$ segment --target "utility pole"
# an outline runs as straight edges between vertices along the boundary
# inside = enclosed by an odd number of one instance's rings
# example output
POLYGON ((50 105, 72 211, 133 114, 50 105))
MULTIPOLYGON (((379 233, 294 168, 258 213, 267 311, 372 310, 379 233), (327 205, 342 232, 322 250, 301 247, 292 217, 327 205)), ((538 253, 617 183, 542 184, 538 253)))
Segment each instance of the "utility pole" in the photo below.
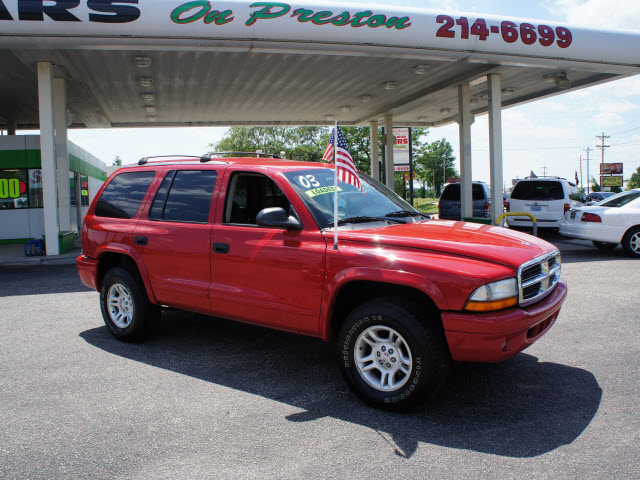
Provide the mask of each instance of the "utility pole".
POLYGON ((583 188, 583 179, 582 162, 582 156, 580 156, 580 187, 583 188))
MULTIPOLYGON (((602 136, 596 136, 596 138, 600 138, 602 143, 601 145, 596 145, 596 147, 601 149, 602 150, 601 173, 600 175, 601 183, 603 183, 603 170, 605 149, 610 147, 610 146, 604 144, 605 139, 611 138, 609 136, 605 136, 604 132, 603 131, 602 136)), ((603 188, 601 184, 601 189, 604 189, 603 188)))
POLYGON ((594 150, 592 149, 588 148, 584 150, 587 152, 587 156, 586 160, 587 164, 587 196, 590 192, 590 180, 589 165, 590 159, 589 157, 590 151, 594 150))
POLYGON ((600 138, 602 143, 601 145, 596 145, 596 147, 601 149, 602 151, 602 162, 600 163, 604 164, 604 157, 605 149, 610 147, 609 145, 605 145, 604 143, 605 139, 609 139, 611 137, 609 136, 605 136, 603 131, 602 136, 596 136, 596 138, 600 138))
POLYGON ((546 176, 547 167, 545 166, 542 167, 543 173, 543 177, 547 177, 546 176))

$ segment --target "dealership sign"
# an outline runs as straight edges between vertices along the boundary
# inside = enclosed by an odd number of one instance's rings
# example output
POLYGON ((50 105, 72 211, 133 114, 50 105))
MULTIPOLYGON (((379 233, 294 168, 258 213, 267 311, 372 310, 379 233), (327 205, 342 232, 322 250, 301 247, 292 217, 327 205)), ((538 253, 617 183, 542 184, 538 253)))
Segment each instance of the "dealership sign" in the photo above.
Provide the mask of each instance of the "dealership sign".
POLYGON ((623 175, 623 163, 600 163, 600 175, 623 175))
POLYGON ((137 39, 151 39, 165 46, 192 47, 194 40, 209 43, 196 43, 198 48, 242 48, 239 43, 231 44, 225 42, 253 42, 251 48, 258 51, 266 45, 254 45, 259 41, 270 42, 268 49, 272 50, 292 48, 280 42, 299 42, 300 50, 313 43, 330 44, 340 51, 339 45, 369 49, 381 46, 428 50, 453 59, 467 58, 472 51, 476 61, 489 60, 497 55, 536 58, 537 65, 552 65, 573 60, 600 64, 605 63, 636 68, 640 37, 637 33, 620 31, 604 32, 559 24, 488 15, 451 16, 448 11, 378 5, 365 5, 300 1, 291 3, 267 1, 156 0, 0 0, 0 48, 82 48, 138 45, 137 39))
POLYGON ((610 176, 608 177, 601 177, 601 186, 604 187, 622 187, 623 185, 623 176, 610 176))

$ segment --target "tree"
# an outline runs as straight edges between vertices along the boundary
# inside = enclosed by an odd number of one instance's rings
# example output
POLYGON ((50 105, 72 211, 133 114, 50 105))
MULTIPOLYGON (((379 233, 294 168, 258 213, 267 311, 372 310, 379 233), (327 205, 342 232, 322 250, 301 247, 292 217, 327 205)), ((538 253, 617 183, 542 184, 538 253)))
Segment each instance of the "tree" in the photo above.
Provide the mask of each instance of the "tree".
POLYGON ((120 157, 121 156, 116 156, 116 157, 113 163, 113 166, 122 166, 122 161, 120 157))
POLYGON ((640 167, 638 167, 635 173, 633 173, 628 183, 627 188, 629 189, 640 188, 640 167))
POLYGON ((310 126, 297 127, 275 126, 267 126, 265 127, 231 127, 219 142, 210 144, 212 151, 220 152, 224 151, 245 152, 255 152, 260 149, 263 153, 279 156, 283 151, 285 157, 296 160, 313 161, 320 161, 324 150, 322 141, 326 128, 310 126))
POLYGON ((414 170, 416 178, 421 182, 424 188, 428 185, 432 186, 436 193, 441 191, 441 187, 446 183, 446 178, 455 177, 459 175, 454 163, 456 159, 453 155, 453 147, 445 138, 423 145, 414 157, 414 170), (445 168, 443 173, 443 164, 445 168))
POLYGON ((591 191, 595 192, 599 192, 601 191, 601 187, 597 182, 596 178, 592 176, 591 179, 591 191))

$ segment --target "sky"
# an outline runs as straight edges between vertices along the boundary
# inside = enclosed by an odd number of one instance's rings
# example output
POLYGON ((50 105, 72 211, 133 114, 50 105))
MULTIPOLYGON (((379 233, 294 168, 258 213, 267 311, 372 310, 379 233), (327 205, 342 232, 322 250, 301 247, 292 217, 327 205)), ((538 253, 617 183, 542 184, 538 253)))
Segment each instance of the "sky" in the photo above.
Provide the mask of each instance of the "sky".
MULTIPOLYGON (((586 149, 591 147, 591 176, 598 172, 602 152, 595 146, 601 142, 595 135, 608 135, 605 162, 623 162, 625 179, 629 177, 640 165, 640 75, 524 105, 503 110, 503 160, 505 181, 528 176, 532 171, 539 176, 543 174, 573 179, 577 171, 580 175, 580 156, 586 157, 586 149)), ((492 0, 477 1, 465 0, 386 0, 387 4, 432 8, 454 11, 474 12, 561 22, 570 25, 602 29, 640 30, 640 0, 617 0, 613 9, 611 0, 536 0, 532 1, 492 0)), ((200 155, 208 150, 210 143, 218 141, 225 132, 224 128, 149 128, 143 129, 69 130, 69 139, 94 154, 110 165, 118 154, 126 164, 148 155, 161 154, 200 155)), ((490 177, 487 115, 476 117, 472 130, 473 179, 488 182, 490 177)), ((454 155, 458 158, 458 127, 454 124, 431 129, 427 141, 445 138, 454 146, 454 155)), ((583 180, 587 181, 586 161, 583 161, 583 180)))

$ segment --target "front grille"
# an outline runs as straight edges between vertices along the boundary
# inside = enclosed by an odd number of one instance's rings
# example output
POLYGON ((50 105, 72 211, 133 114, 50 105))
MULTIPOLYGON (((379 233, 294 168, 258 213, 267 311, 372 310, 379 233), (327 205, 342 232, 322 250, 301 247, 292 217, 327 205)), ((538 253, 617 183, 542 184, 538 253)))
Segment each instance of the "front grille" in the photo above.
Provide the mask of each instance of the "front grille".
POLYGON ((536 283, 534 284, 529 286, 525 288, 523 288, 523 299, 526 301, 531 299, 537 296, 540 290, 541 285, 540 283, 536 283))
POLYGON ((536 264, 523 270, 521 277, 523 283, 526 283, 531 280, 537 277, 541 274, 542 270, 542 268, 540 264, 536 264))
POLYGON ((548 294, 555 286, 560 278, 561 268, 561 263, 559 251, 555 251, 550 254, 544 255, 524 264, 520 267, 518 276, 519 298, 520 305, 527 305, 539 300, 548 294))

